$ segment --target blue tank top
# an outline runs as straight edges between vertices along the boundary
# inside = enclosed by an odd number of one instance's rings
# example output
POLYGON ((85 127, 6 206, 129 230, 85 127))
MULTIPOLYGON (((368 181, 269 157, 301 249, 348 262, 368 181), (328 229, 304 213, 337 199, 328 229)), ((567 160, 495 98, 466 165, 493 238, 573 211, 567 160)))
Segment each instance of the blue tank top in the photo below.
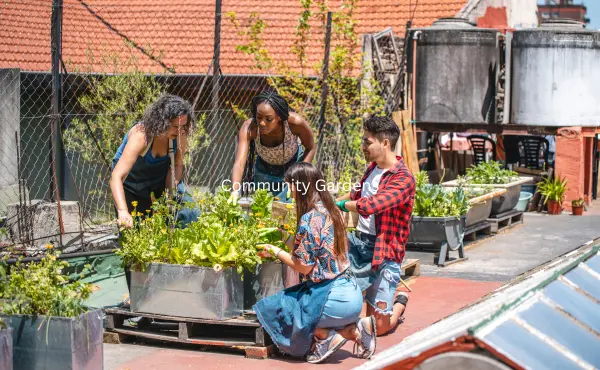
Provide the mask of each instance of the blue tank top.
MULTIPOLYGON (((152 144, 151 142, 146 148, 145 152, 142 156, 148 164, 157 164, 163 162, 169 158, 168 152, 165 156, 155 158, 152 156, 152 152, 151 148, 152 144)), ((112 170, 116 165, 116 164, 120 158, 128 141, 128 137, 129 131, 125 136, 123 141, 116 152, 112 162, 112 170)), ((177 151, 177 139, 173 139, 173 150, 175 154, 177 151)), ((132 167, 132 171, 134 170, 132 167)))

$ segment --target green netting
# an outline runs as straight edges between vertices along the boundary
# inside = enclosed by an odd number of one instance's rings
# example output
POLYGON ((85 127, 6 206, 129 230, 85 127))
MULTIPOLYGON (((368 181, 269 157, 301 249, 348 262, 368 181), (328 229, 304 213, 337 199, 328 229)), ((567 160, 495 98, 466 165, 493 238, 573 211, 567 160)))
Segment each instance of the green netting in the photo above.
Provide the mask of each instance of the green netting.
POLYGON ((95 290, 87 302, 88 307, 99 308, 116 306, 122 301, 124 296, 128 291, 121 258, 112 253, 90 256, 69 258, 65 259, 71 264, 69 268, 66 272, 71 279, 75 279, 87 263, 92 266, 92 271, 83 278, 83 281, 92 284, 95 290))

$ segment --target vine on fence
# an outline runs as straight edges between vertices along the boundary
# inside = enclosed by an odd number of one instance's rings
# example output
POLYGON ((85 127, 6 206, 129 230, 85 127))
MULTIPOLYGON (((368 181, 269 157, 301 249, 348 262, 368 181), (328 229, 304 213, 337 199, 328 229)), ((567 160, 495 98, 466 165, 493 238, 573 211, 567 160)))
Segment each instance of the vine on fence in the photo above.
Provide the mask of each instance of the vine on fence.
MULTIPOLYGON (((357 71, 357 65, 363 57, 358 51, 359 45, 354 14, 357 0, 344 0, 339 11, 333 14, 329 74, 327 81, 329 89, 325 114, 326 124, 321 136, 323 141, 329 144, 323 150, 324 162, 322 168, 328 179, 334 179, 341 182, 356 181, 363 172, 365 161, 359 153, 361 142, 362 119, 367 116, 384 114, 384 100, 379 94, 378 83, 372 78, 368 82, 372 89, 361 88, 361 81, 370 66, 363 66, 362 71, 357 71)), ((268 84, 279 92, 289 103, 292 109, 303 114, 310 122, 316 122, 321 104, 318 93, 322 87, 322 80, 314 77, 321 75, 322 61, 309 66, 308 57, 308 44, 313 36, 310 21, 316 19, 324 30, 326 25, 326 16, 329 9, 325 0, 299 0, 302 7, 295 33, 296 38, 290 50, 296 58, 298 69, 283 62, 277 62, 271 57, 263 39, 263 34, 268 25, 255 11, 251 14, 246 24, 242 24, 234 12, 226 13, 243 42, 238 45, 236 50, 253 58, 254 64, 253 68, 265 71, 268 84), (278 73, 273 73, 272 68, 276 68, 278 73)), ((239 118, 248 117, 238 106, 231 105, 239 118)))

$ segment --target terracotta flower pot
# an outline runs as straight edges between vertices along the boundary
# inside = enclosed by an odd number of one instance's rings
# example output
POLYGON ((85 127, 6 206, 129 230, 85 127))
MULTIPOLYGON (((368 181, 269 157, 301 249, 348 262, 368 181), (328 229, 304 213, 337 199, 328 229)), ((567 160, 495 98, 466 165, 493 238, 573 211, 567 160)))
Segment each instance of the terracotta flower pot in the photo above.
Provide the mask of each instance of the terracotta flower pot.
POLYGON ((547 206, 548 210, 548 214, 553 215, 558 215, 560 214, 562 210, 561 203, 553 200, 548 200, 547 206))
POLYGON ((582 205, 578 206, 572 206, 572 214, 575 216, 581 216, 583 215, 584 207, 585 206, 582 205))

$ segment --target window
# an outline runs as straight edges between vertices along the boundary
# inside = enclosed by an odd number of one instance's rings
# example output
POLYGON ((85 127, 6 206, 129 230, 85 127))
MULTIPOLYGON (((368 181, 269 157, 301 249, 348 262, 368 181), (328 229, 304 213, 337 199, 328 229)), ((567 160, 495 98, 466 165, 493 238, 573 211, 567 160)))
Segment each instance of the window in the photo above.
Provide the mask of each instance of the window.
POLYGON ((550 17, 550 16, 549 12, 542 12, 542 18, 546 19, 550 17))

